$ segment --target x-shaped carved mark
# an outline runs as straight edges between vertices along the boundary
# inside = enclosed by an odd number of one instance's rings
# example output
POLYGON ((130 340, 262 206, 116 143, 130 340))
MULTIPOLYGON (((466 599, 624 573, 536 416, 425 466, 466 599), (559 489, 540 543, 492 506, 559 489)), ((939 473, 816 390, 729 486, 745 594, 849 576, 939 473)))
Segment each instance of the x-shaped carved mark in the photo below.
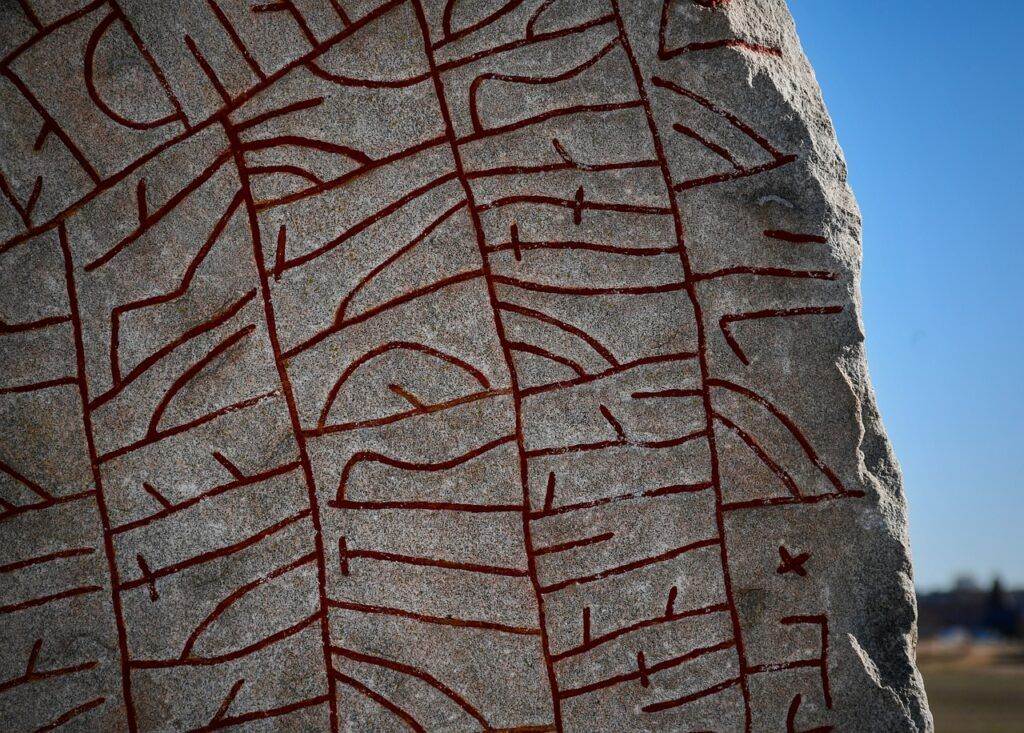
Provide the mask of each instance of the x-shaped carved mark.
POLYGON ((784 546, 779 545, 779 553, 781 562, 777 569, 777 573, 781 575, 789 573, 794 573, 802 577, 806 577, 808 573, 804 566, 806 562, 810 557, 810 553, 805 552, 794 555, 784 546))

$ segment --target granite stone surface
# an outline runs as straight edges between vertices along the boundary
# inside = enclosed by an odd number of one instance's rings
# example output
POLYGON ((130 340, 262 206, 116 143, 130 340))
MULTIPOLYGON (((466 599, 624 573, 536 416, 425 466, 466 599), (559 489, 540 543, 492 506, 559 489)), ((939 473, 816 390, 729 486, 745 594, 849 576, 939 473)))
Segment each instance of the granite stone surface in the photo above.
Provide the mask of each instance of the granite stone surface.
POLYGON ((900 473, 881 425, 867 374, 859 305, 860 223, 832 126, 782 0, 0 0, 0 729, 7 731, 781 731, 930 731, 931 720, 913 657, 915 613, 900 473))

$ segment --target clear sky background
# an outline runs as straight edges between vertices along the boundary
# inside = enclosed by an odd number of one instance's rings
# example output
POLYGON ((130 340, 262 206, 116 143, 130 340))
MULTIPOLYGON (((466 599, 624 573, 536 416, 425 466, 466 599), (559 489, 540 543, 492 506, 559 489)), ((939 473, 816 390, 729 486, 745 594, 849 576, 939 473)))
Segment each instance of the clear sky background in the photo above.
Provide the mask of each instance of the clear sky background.
POLYGON ((912 546, 918 588, 933 589, 968 571, 986 583, 996 574, 1017 587, 1024 584, 1024 268, 1024 0, 899 0, 789 0, 802 42, 819 79, 849 165, 851 182, 865 218, 863 288, 869 362, 882 413, 904 471, 910 514, 912 546))

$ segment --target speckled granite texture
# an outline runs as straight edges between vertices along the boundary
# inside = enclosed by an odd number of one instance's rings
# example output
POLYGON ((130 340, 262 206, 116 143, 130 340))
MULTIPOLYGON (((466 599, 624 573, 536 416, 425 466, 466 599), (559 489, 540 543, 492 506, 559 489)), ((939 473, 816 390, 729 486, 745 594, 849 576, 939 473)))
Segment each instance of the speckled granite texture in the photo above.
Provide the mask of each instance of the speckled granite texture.
POLYGON ((783 0, 0 0, 0 729, 7 731, 740 731, 929 731, 932 725, 913 658, 915 615, 900 474, 880 424, 866 370, 858 297, 859 219, 829 119, 783 0))

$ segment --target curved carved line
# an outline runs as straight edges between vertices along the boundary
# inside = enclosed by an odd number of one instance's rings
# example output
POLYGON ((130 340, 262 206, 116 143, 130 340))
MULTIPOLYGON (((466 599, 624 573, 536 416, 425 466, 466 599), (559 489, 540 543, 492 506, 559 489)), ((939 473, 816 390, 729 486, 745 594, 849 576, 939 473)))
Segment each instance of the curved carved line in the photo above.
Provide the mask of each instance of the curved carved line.
MULTIPOLYGON (((239 191, 232 199, 224 213, 216 223, 211 233, 188 266, 178 287, 162 295, 151 296, 115 306, 111 312, 111 329, 109 354, 111 365, 112 383, 119 386, 122 379, 119 355, 119 338, 121 318, 125 313, 138 309, 171 302, 186 293, 196 273, 230 221, 234 213, 241 204, 243 197, 239 191)), ((92 404, 93 408, 110 398, 105 395, 100 395, 92 404)), ((137 370, 132 370, 133 375, 137 370)))
POLYGON ((342 144, 319 140, 298 135, 281 135, 243 143, 240 148, 244 151, 255 151, 280 147, 295 147, 312 149, 331 154, 341 155, 364 165, 372 163, 373 159, 365 153, 355 148, 342 144))
POLYGON ((187 659, 138 659, 130 661, 130 666, 136 669, 157 669, 181 667, 206 666, 214 666, 241 659, 299 633, 316 622, 320 620, 322 614, 318 611, 294 624, 262 639, 235 651, 208 657, 191 657, 187 659))
POLYGON ((502 302, 498 304, 499 309, 518 314, 524 317, 534 319, 553 326, 582 340, 586 343, 606 361, 611 367, 618 367, 619 363, 614 354, 598 340, 582 329, 578 328, 539 310, 509 303, 502 302))
POLYGON ((315 553, 309 553, 266 574, 238 588, 217 604, 213 610, 198 624, 185 642, 182 652, 179 658, 184 660, 190 657, 195 645, 203 634, 221 615, 242 598, 268 581, 283 575, 312 562, 316 559, 315 553))
POLYGON ((324 80, 346 87, 377 89, 383 88, 394 89, 410 87, 428 80, 430 76, 429 71, 424 73, 398 80, 375 80, 355 78, 326 71, 313 60, 305 64, 314 75, 324 80))
POLYGON ((112 109, 102 98, 95 86, 94 71, 94 57, 100 41, 113 22, 118 19, 118 12, 112 11, 95 28, 87 43, 84 56, 84 81, 89 96, 98 109, 110 119, 123 126, 131 129, 143 131, 157 128, 180 119, 179 113, 175 111, 162 118, 147 122, 141 122, 127 118, 112 109))
POLYGON ((728 418, 718 413, 713 413, 715 418, 739 437, 771 472, 779 478, 793 497, 800 498, 801 494, 797 485, 793 478, 781 465, 774 461, 753 437, 728 418))
POLYGON ((321 185, 325 182, 319 177, 299 166, 295 165, 272 165, 268 166, 251 166, 246 169, 251 176, 281 174, 295 176, 315 185, 321 185))
POLYGON ((346 328, 371 319, 387 311, 444 289, 485 276, 482 268, 464 272, 435 282, 431 284, 396 297, 343 322, 333 324, 319 331, 304 341, 282 352, 281 359, 287 361, 301 353, 310 349, 326 339, 346 328))
POLYGON ((580 377, 588 376, 586 370, 579 364, 573 360, 556 354, 548 350, 533 344, 516 341, 508 341, 509 350, 532 354, 567 367, 575 372, 580 377))
POLYGON ((134 580, 123 582, 118 590, 123 592, 152 584, 161 578, 179 573, 197 566, 236 554, 282 532, 290 526, 310 516, 311 511, 309 508, 280 520, 256 533, 228 545, 206 551, 175 563, 147 572, 134 580))
POLYGON ((324 428, 329 413, 342 387, 357 369, 373 359, 394 350, 406 350, 424 353, 457 367, 471 376, 485 389, 490 389, 491 385, 486 376, 477 368, 460 358, 437 349, 417 342, 403 341, 393 341, 377 347, 364 354, 351 363, 342 373, 329 392, 317 423, 318 430, 324 428))
POLYGON ((365 654, 339 646, 332 646, 332 651, 341 656, 363 663, 382 667, 421 680, 456 704, 483 726, 486 731, 492 728, 485 717, 467 700, 429 673, 416 667, 380 657, 365 654))
POLYGON ((469 109, 472 125, 475 132, 483 132, 484 128, 481 121, 477 101, 477 97, 480 87, 485 81, 494 80, 520 84, 537 85, 551 84, 572 79, 598 63, 603 57, 612 51, 614 47, 620 43, 620 38, 617 34, 616 37, 589 59, 559 74, 543 77, 534 77, 522 75, 513 75, 494 72, 479 75, 471 83, 469 89, 469 109))
POLYGON ((356 679, 332 669, 331 674, 334 678, 352 688, 403 720, 415 733, 427 733, 425 728, 417 722, 412 715, 382 695, 376 692, 356 679))
POLYGON ((215 359, 254 331, 256 327, 253 323, 228 336, 198 361, 181 374, 164 394, 153 413, 147 431, 147 436, 156 435, 159 431, 159 423, 164 413, 177 393, 182 389, 215 359))
POLYGON ((412 462, 391 458, 380 453, 372 451, 361 451, 354 454, 348 461, 343 469, 335 499, 336 502, 343 502, 345 498, 345 489, 350 475, 355 466, 364 462, 373 462, 406 471, 424 471, 429 472, 447 470, 465 463, 502 445, 516 440, 516 435, 506 435, 483 445, 468 452, 447 460, 435 462, 412 462))
POLYGON ((555 0, 544 0, 535 10, 528 20, 525 29, 525 35, 527 39, 532 39, 535 35, 535 27, 545 12, 554 4, 555 0))
POLYGON ((433 44, 433 48, 436 49, 470 34, 492 23, 520 6, 524 0, 508 0, 502 6, 476 22, 454 31, 452 27, 452 18, 455 7, 459 0, 448 0, 444 9, 442 20, 443 37, 433 44))
POLYGON ((371 281, 377 275, 425 240, 431 233, 451 216, 465 206, 467 202, 463 199, 452 206, 432 222, 407 244, 395 252, 366 274, 341 301, 335 313, 334 323, 343 322, 348 306, 357 293, 371 281))
POLYGON ((263 123, 269 120, 295 112, 316 107, 323 103, 324 97, 309 98, 311 99, 302 100, 259 114, 249 119, 234 125, 234 131, 240 132, 263 123))
POLYGON ((752 400, 766 409, 784 426, 797 441, 806 455, 817 468, 821 471, 840 494, 851 494, 844 486, 839 478, 832 470, 818 455, 809 441, 802 433, 793 421, 776 406, 761 395, 747 388, 726 380, 710 378, 706 381, 709 387, 716 387, 728 390, 752 400))

